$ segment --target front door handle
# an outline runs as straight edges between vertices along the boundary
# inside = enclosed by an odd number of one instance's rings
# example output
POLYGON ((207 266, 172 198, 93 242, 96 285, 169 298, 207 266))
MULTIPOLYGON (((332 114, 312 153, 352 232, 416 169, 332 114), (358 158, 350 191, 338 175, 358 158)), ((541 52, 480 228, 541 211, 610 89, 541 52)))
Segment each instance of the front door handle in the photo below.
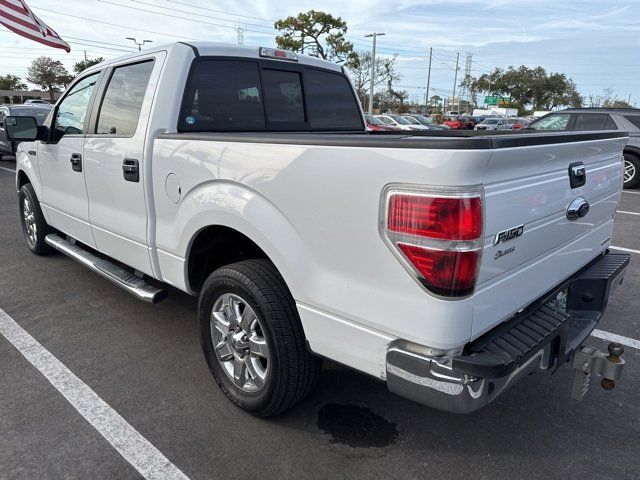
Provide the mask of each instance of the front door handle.
POLYGON ((72 170, 78 172, 82 172, 82 155, 78 153, 73 153, 70 158, 70 162, 72 167, 72 170))
POLYGON ((134 182, 139 182, 139 161, 136 159, 125 158, 122 165, 123 175, 125 181, 134 182))

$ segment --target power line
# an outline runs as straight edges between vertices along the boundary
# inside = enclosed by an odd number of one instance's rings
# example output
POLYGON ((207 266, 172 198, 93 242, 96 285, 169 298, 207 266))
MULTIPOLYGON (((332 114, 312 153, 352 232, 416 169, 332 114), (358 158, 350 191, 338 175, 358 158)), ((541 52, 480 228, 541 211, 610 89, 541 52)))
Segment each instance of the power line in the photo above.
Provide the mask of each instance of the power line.
MULTIPOLYGON (((225 25, 206 21, 202 20, 193 19, 172 14, 164 13, 132 6, 128 5, 124 5, 107 0, 97 0, 100 2, 120 7, 144 12, 162 16, 169 17, 175 19, 180 19, 196 23, 215 26, 222 28, 236 29, 233 25, 225 25)), ((248 29, 246 30, 258 34, 276 36, 276 33, 270 33, 254 30, 248 29)))

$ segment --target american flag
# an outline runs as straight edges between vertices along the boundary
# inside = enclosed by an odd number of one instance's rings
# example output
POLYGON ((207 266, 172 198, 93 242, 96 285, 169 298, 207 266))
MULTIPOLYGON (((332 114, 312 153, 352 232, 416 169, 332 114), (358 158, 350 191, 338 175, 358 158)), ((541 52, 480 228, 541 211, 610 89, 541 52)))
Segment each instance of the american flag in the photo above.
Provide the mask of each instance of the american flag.
POLYGON ((34 14, 26 4, 24 0, 0 0, 0 24, 12 31, 22 36, 51 47, 65 49, 68 53, 71 47, 64 41, 60 37, 53 29, 48 26, 34 14))

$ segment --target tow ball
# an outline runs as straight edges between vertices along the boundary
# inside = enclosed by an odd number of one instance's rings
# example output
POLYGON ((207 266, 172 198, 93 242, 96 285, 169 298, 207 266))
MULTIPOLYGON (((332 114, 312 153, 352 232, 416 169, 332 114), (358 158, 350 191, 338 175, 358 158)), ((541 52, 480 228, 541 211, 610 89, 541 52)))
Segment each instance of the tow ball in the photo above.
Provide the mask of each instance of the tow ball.
POLYGON ((624 348, 621 344, 613 342, 608 345, 608 355, 595 347, 584 345, 575 353, 572 363, 573 374, 572 383, 572 397, 576 400, 581 401, 585 396, 589 387, 592 374, 598 376, 603 377, 601 381, 601 386, 606 390, 611 390, 615 387, 615 383, 621 377, 625 362, 621 357, 624 352, 624 348))

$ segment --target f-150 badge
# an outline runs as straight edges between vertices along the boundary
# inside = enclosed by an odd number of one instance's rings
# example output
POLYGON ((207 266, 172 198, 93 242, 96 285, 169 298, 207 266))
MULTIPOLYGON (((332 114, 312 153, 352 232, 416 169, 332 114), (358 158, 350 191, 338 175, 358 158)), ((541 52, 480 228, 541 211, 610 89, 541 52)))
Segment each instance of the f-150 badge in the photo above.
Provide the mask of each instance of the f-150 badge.
POLYGON ((496 245, 500 243, 503 243, 516 238, 522 235, 524 231, 524 225, 519 225, 519 226, 498 232, 495 236, 493 244, 496 245))

